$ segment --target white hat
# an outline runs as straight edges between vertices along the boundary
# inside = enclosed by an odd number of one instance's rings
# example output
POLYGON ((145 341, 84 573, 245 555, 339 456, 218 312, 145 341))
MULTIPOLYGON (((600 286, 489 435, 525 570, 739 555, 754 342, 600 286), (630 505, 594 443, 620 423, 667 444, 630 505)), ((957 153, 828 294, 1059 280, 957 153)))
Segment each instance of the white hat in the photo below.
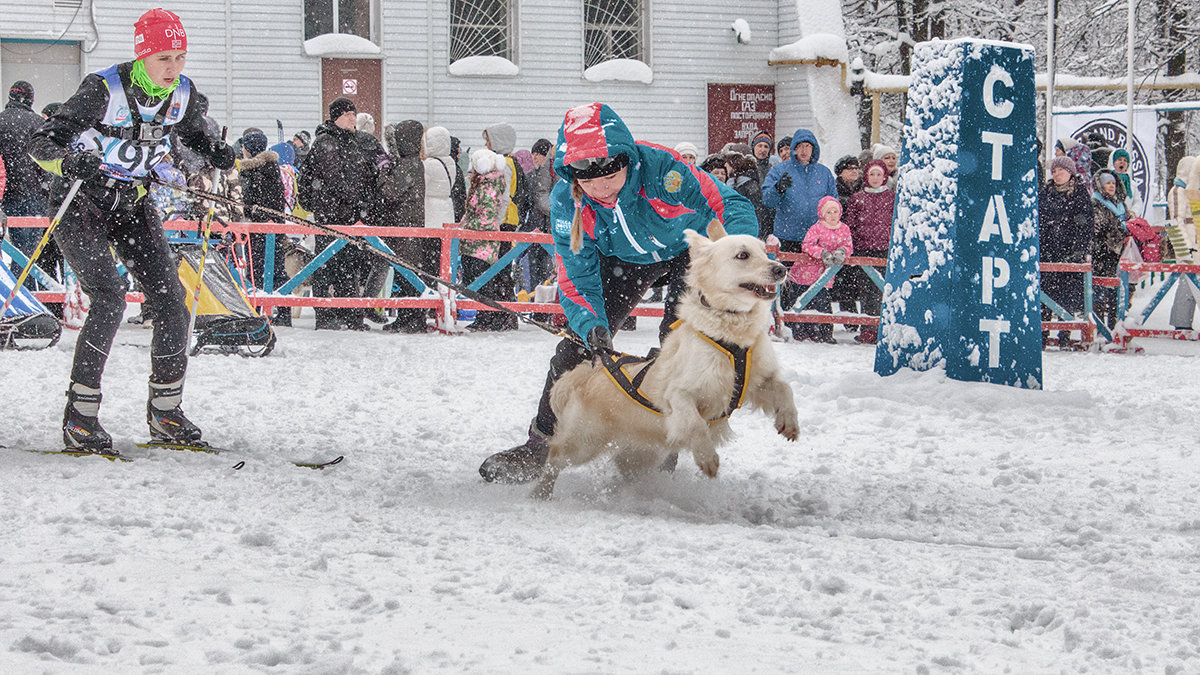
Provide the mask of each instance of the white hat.
POLYGON ((684 142, 677 144, 674 148, 674 150, 681 155, 690 155, 695 158, 699 156, 699 152, 697 146, 690 142, 684 142))

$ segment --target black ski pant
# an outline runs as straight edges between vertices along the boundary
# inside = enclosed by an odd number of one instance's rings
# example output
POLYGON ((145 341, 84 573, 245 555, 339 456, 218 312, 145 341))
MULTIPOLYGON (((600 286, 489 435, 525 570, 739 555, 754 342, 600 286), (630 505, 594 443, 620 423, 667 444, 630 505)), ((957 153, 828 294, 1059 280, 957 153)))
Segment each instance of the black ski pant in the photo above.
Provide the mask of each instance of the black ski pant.
MULTIPOLYGON (((176 265, 151 197, 134 187, 105 188, 99 185, 85 185, 77 194, 54 232, 54 238, 90 301, 90 307, 76 345, 71 381, 99 389, 106 361, 126 307, 127 280, 119 274, 110 247, 138 283, 145 295, 145 307, 154 319, 151 353, 151 382, 165 384, 180 380, 186 372, 189 320, 186 293, 178 277, 176 265)), ((61 180, 52 193, 53 209, 58 210, 68 188, 61 180)))
MULTIPOLYGON (((383 241, 393 253, 403 261, 427 274, 438 277, 440 268, 440 240, 435 238, 401 237, 384 237, 383 241)), ((383 289, 391 263, 369 252, 371 266, 364 293, 366 297, 377 297, 383 289)), ((424 327, 428 310, 416 308, 401 308, 396 310, 397 325, 424 327)), ((393 288, 383 297, 420 297, 415 286, 397 272, 394 276, 393 288)))
MULTIPOLYGON (((689 252, 685 251, 673 259, 644 265, 630 263, 614 258, 598 256, 609 330, 615 335, 634 308, 649 289, 663 279, 667 280, 667 294, 664 306, 664 315, 659 330, 660 342, 669 333, 676 318, 677 305, 686 288, 685 276, 690 259, 689 252)), ((591 353, 570 339, 563 339, 557 346, 555 354, 552 358, 535 420, 536 427, 547 436, 552 435, 557 418, 550 407, 550 390, 562 375, 590 358, 591 353)))

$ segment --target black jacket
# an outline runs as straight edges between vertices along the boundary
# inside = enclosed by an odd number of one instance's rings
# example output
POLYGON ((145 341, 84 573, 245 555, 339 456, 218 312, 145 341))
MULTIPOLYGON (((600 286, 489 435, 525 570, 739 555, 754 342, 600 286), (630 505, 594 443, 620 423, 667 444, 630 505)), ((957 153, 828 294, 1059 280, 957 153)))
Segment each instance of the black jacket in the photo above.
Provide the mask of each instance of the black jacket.
POLYGON ((379 191, 379 214, 374 222, 383 226, 423 227, 425 194, 424 166, 420 155, 424 131, 423 124, 414 120, 407 120, 394 125, 388 125, 384 128, 383 135, 389 159, 380 168, 377 179, 379 191))
POLYGON ((279 211, 285 211, 285 191, 278 163, 278 154, 271 150, 267 150, 251 158, 243 159, 238 166, 245 217, 249 220, 259 222, 277 222, 279 217, 259 211, 253 207, 260 206, 279 211))
POLYGON ((1038 203, 1040 260, 1044 262, 1069 262, 1082 263, 1090 251, 1094 228, 1094 215, 1090 191, 1077 176, 1072 176, 1069 191, 1058 190, 1052 181, 1047 182, 1040 191, 1038 203))
POLYGON ((464 174, 457 161, 454 162, 456 170, 451 192, 451 199, 453 203, 455 222, 461 223, 465 212, 465 206, 467 189, 464 174))
POLYGON ((364 132, 342 129, 330 121, 326 121, 318 129, 312 148, 301 169, 298 181, 298 197, 303 208, 314 213, 320 222, 334 224, 352 224, 361 219, 368 218, 376 187, 377 163, 384 153, 376 138, 364 132))
MULTIPOLYGON (((108 88, 102 76, 93 73, 86 76, 78 89, 34 134, 30 141, 29 152, 37 161, 45 163, 61 159, 72 153, 71 147, 80 133, 101 123, 107 109, 109 98, 108 88)), ((171 126, 171 130, 184 145, 208 158, 222 142, 209 132, 202 113, 209 107, 206 99, 193 84, 187 108, 179 122, 171 126)), ((118 73, 124 83, 129 84, 132 62, 118 64, 118 73)), ((137 87, 128 87, 142 105, 152 105, 151 98, 137 87)))
POLYGON ((43 123, 43 118, 26 104, 11 100, 0 114, 0 159, 4 161, 7 177, 7 185, 4 195, 4 202, 9 204, 28 199, 36 195, 44 199, 45 191, 43 183, 44 173, 29 155, 28 147, 32 135, 43 123))

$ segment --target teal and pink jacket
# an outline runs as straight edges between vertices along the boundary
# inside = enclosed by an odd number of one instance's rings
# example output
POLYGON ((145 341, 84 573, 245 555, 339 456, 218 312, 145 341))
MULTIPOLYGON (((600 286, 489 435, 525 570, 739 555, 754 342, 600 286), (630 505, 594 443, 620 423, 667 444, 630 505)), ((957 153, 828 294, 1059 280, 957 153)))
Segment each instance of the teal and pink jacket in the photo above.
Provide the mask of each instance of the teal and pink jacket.
POLYGON ((635 141, 623 121, 606 105, 595 103, 569 109, 558 134, 553 167, 559 179, 551 194, 551 221, 555 242, 560 301, 572 330, 578 335, 587 335, 594 326, 608 326, 598 256, 614 257, 631 264, 649 264, 674 258, 687 249, 683 233, 688 228, 704 234, 713 218, 722 222, 728 234, 758 235, 756 214, 750 201, 703 170, 685 162, 674 151, 658 145, 635 141), (582 246, 578 253, 571 252, 570 241, 576 206, 571 194, 572 162, 595 157, 612 157, 623 153, 629 160, 627 179, 614 205, 604 205, 584 195, 581 200, 582 246))

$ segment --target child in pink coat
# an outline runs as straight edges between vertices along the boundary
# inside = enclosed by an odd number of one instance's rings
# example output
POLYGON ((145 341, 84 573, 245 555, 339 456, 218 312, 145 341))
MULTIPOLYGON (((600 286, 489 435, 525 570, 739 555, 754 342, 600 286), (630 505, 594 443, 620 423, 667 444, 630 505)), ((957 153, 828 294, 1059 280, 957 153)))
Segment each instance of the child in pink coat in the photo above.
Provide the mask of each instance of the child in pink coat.
MULTIPOLYGON (((848 226, 841 221, 842 207, 837 197, 825 196, 818 203, 819 221, 809 228, 802 244, 801 251, 809 257, 798 261, 792 265, 787 281, 781 291, 781 300, 784 308, 790 310, 795 301, 817 281, 827 268, 842 265, 853 252, 852 234, 848 226)), ((815 342, 836 343, 833 337, 832 324, 797 323, 792 326, 793 338, 798 341, 811 340, 815 342)), ((829 289, 832 285, 832 277, 809 303, 806 308, 831 314, 829 289)))

